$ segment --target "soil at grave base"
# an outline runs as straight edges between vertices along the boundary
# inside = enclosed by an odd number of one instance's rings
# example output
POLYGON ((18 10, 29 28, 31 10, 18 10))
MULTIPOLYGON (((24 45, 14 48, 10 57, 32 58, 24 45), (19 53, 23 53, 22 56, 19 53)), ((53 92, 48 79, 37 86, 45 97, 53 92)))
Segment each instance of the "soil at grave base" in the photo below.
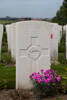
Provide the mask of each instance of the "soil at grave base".
MULTIPOLYGON (((0 90, 0 100, 40 100, 40 99, 38 99, 35 97, 33 92, 28 90, 20 90, 11 89, 7 90, 0 90)), ((58 95, 54 97, 52 97, 41 99, 41 100, 56 100, 56 98, 62 98, 57 100, 61 100, 67 100, 67 95, 58 95)))
POLYGON ((8 90, 0 90, 0 100, 36 100, 36 98, 34 96, 32 91, 26 90, 20 90, 10 89, 8 90))

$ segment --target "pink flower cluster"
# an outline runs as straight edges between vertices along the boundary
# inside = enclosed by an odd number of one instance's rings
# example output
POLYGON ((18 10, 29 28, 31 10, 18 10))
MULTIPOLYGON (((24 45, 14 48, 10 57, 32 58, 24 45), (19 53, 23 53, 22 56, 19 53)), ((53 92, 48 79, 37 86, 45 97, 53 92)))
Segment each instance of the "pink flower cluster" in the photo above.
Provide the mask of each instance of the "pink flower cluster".
POLYGON ((30 74, 30 80, 31 78, 34 82, 35 81, 39 83, 44 82, 44 83, 48 83, 53 82, 51 83, 60 82, 61 81, 61 77, 54 72, 55 71, 51 69, 44 71, 44 69, 41 69, 40 72, 36 73, 38 72, 34 72, 31 76, 30 74))

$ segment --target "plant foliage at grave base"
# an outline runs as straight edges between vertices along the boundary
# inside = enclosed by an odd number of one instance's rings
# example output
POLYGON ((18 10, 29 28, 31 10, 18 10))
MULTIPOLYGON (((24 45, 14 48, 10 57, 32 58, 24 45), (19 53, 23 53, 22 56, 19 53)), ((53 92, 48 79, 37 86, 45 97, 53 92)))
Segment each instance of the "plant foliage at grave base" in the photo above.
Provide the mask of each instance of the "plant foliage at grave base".
POLYGON ((5 64, 9 64, 14 63, 12 58, 10 52, 6 52, 8 53, 2 53, 1 58, 1 62, 5 64))
POLYGON ((59 53, 58 59, 61 64, 67 64, 67 61, 64 53, 59 53))
POLYGON ((6 46, 2 46, 2 50, 1 50, 4 54, 4 52, 8 52, 8 48, 6 46))
POLYGON ((64 94, 66 94, 67 92, 67 64, 65 65, 66 64, 62 64, 56 65, 52 64, 51 67, 55 72, 56 70, 58 74, 62 77, 61 80, 61 87, 60 92, 64 94))
POLYGON ((60 43, 58 49, 58 59, 61 64, 67 64, 66 55, 66 35, 65 32, 62 36, 61 41, 60 39, 60 43))
POLYGON ((45 71, 42 69, 41 68, 40 72, 36 73, 38 72, 32 73, 32 75, 30 75, 30 79, 32 80, 33 84, 33 89, 35 94, 39 97, 43 97, 55 95, 60 89, 61 83, 61 77, 59 75, 58 76, 56 72, 53 71, 55 70, 50 69, 45 71))
POLYGON ((5 81, 1 81, 0 84, 0 89, 14 89, 15 87, 15 81, 9 81, 3 80, 5 81))
POLYGON ((5 31, 3 34, 3 40, 2 38, 3 43, 1 44, 4 44, 4 41, 7 45, 7 33, 5 31))

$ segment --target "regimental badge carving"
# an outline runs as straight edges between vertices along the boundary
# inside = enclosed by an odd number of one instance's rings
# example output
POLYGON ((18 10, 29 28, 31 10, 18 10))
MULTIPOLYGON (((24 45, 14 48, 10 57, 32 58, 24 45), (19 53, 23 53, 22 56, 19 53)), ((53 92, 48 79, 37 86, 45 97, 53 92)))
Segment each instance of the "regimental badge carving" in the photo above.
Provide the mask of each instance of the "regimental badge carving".
POLYGON ((29 48, 28 55, 30 59, 36 60, 40 57, 41 53, 40 48, 35 46, 33 46, 29 48))

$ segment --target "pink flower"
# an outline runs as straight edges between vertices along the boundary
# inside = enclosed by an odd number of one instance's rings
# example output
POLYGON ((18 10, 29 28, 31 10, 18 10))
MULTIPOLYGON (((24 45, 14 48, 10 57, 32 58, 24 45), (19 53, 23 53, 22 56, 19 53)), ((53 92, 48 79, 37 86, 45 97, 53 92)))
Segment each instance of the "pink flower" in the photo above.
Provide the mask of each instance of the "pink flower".
POLYGON ((39 74, 39 75, 36 76, 39 78, 41 78, 43 76, 39 74))
POLYGON ((50 78, 53 78, 53 75, 51 73, 50 78))
POLYGON ((51 75, 47 74, 44 76, 48 77, 51 75))
POLYGON ((48 80, 46 78, 44 82, 47 83, 48 83, 48 80))
POLYGON ((49 82, 53 79, 50 78, 48 78, 47 81, 49 82))
POLYGON ((43 79, 41 80, 45 82, 45 78, 41 78, 43 79))
POLYGON ((34 72, 34 75, 37 75, 37 72, 34 72))
POLYGON ((46 72, 42 73, 45 75, 46 75, 46 72))
POLYGON ((46 70, 46 73, 49 73, 50 71, 51 70, 46 70))
POLYGON ((55 82, 55 80, 52 80, 52 82, 55 82))
POLYGON ((57 78, 56 76, 58 83, 61 79, 61 78, 59 75, 57 78))
POLYGON ((39 84, 40 83, 41 83, 42 80, 38 78, 37 80, 39 84))
POLYGON ((54 74, 55 73, 54 70, 50 69, 50 73, 51 72, 54 74))
POLYGON ((34 75, 33 78, 33 80, 36 80, 37 78, 38 77, 34 75))
POLYGON ((49 77, 48 79, 44 79, 45 84, 46 83, 49 83, 51 80, 49 77))
POLYGON ((32 78, 32 75, 30 75, 29 78, 32 78))
POLYGON ((45 69, 40 69, 41 72, 45 71, 43 70, 45 69))

